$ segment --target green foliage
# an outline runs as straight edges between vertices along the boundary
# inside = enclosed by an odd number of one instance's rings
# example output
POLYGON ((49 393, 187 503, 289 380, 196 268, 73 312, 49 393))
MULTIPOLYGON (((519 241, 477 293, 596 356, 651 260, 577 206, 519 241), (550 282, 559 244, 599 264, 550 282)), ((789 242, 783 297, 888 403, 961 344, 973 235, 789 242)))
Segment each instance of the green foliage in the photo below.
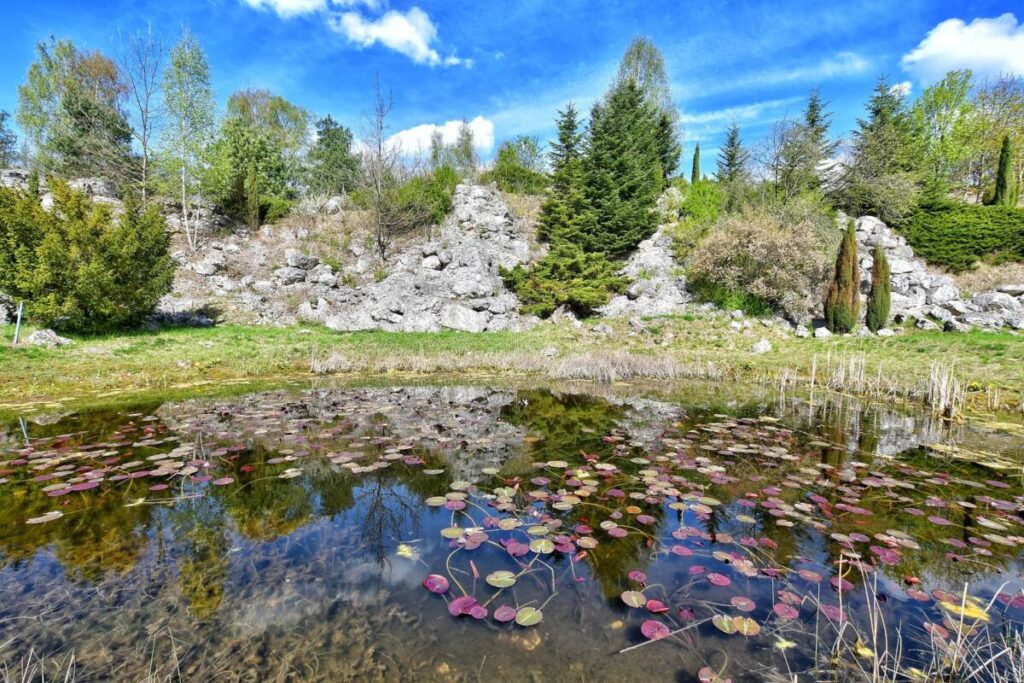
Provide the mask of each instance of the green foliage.
POLYGON ((260 218, 258 222, 272 224, 286 217, 291 211, 295 203, 294 200, 278 197, 271 196, 263 199, 260 204, 260 218))
POLYGON ((40 189, 40 175, 37 169, 33 168, 30 172, 28 178, 28 186, 27 190, 29 195, 32 197, 38 197, 40 189))
POLYGON ((126 91, 115 63, 98 51, 90 53, 79 51, 71 41, 52 38, 36 46, 37 59, 30 67, 26 82, 18 88, 18 122, 35 147, 36 161, 47 171, 65 176, 99 175, 123 181, 131 171, 131 130, 122 106, 126 91))
POLYGON ((538 239, 553 243, 574 231, 574 227, 586 210, 583 181, 582 150, 582 127, 574 104, 570 102, 565 109, 559 112, 557 122, 557 139, 551 146, 549 154, 552 166, 552 174, 550 190, 541 208, 538 229, 538 239))
POLYGON ((975 106, 971 100, 972 74, 970 70, 950 71, 941 81, 926 88, 911 108, 911 114, 918 128, 924 136, 924 157, 928 181, 927 192, 933 196, 940 197, 953 187, 962 184, 957 182, 957 178, 963 178, 965 167, 972 151, 978 130, 975 106))
POLYGON ((459 180, 458 172, 448 166, 441 166, 428 175, 413 177, 398 189, 397 203, 407 211, 418 213, 430 224, 440 224, 452 209, 454 192, 459 180))
POLYGON ((0 110, 0 167, 9 167, 14 165, 17 154, 16 146, 17 140, 16 136, 7 124, 11 114, 4 110, 0 110))
POLYGON ((724 200, 722 191, 718 183, 706 180, 697 180, 684 190, 684 198, 682 202, 680 219, 672 230, 673 240, 673 250, 677 259, 684 260, 709 231, 718 219, 724 200))
POLYGON ((743 145, 738 124, 733 122, 728 129, 726 139, 719 153, 717 164, 716 178, 720 183, 733 184, 746 181, 749 177, 748 164, 750 155, 743 145))
POLYGON ((715 304, 718 308, 728 311, 740 310, 749 315, 759 317, 765 317, 770 315, 775 311, 770 303, 759 297, 742 291, 730 289, 713 281, 698 278, 689 282, 688 287, 699 300, 715 304))
POLYGON ((871 286, 868 297, 865 322, 869 330, 876 332, 887 325, 891 306, 891 276, 889 264, 882 248, 876 244, 873 251, 873 261, 871 275, 871 286))
POLYGON ((917 255, 936 265, 958 272, 971 269, 980 261, 995 263, 1011 261, 1024 262, 1024 209, 1001 206, 970 205, 947 202, 940 202, 923 206, 899 227, 900 233, 905 236, 917 255))
POLYGON ((104 332, 137 324, 150 314, 158 301, 171 287, 175 265, 168 254, 169 238, 164 220, 155 206, 143 211, 133 197, 128 196, 121 220, 113 220, 108 206, 94 204, 83 194, 73 192, 61 182, 55 180, 52 187, 55 203, 53 212, 43 211, 36 198, 9 190, 0 191, 0 289, 27 302, 26 309, 30 320, 60 329, 91 333, 104 332))
POLYGON ((681 151, 676 133, 679 116, 678 110, 672 98, 664 58, 660 51, 648 37, 638 36, 633 39, 622 57, 612 88, 614 92, 630 82, 634 83, 641 93, 645 101, 654 109, 656 126, 654 132, 663 175, 667 179, 676 172, 681 151))
POLYGON ((830 284, 824 307, 826 324, 829 330, 834 333, 846 333, 852 330, 858 319, 860 302, 859 287, 860 276, 857 255, 857 247, 854 221, 850 219, 836 261, 834 276, 830 284))
POLYGON ((903 95, 889 86, 885 79, 880 79, 868 106, 869 118, 859 120, 854 136, 852 161, 845 173, 837 201, 851 215, 874 215, 886 222, 896 222, 916 209, 923 178, 924 148, 922 131, 906 107, 903 95))
POLYGON ((278 145, 275 138, 264 128, 257 126, 242 116, 231 116, 224 121, 218 138, 209 150, 210 162, 204 176, 204 186, 210 197, 224 209, 227 214, 243 220, 252 228, 258 228, 262 216, 261 205, 272 197, 287 198, 287 167, 284 157, 284 152, 278 145))
POLYGON ((700 146, 698 142, 695 147, 692 164, 690 183, 693 185, 699 182, 701 178, 700 171, 700 146))
POLYGON ((485 183, 494 182, 501 191, 522 194, 542 194, 550 181, 541 170, 539 143, 536 138, 521 136, 514 140, 503 143, 499 149, 493 168, 481 175, 480 182, 485 183))
POLYGON ((624 291, 628 283, 627 279, 618 275, 619 264, 609 259, 602 253, 586 252, 573 244, 560 244, 552 248, 545 257, 527 269, 520 265, 510 270, 502 269, 502 275, 507 285, 517 293, 525 313, 546 317, 563 305, 569 307, 578 316, 587 316, 609 301, 611 294, 624 291))
POLYGON ((441 131, 436 131, 432 134, 431 143, 430 164, 432 169, 437 169, 446 166, 455 170, 461 179, 474 180, 478 173, 479 159, 476 152, 473 132, 468 122, 463 121, 458 130, 456 140, 450 144, 444 143, 441 131))
POLYGON ((1019 197, 1017 183, 1013 171, 1013 155, 1011 139, 1008 134, 1003 140, 1000 152, 994 192, 991 204, 998 206, 1016 207, 1019 197))
POLYGON ((307 187, 311 193, 321 195, 343 195, 353 190, 357 185, 360 174, 360 162, 358 156, 352 152, 353 138, 351 130, 336 121, 329 115, 316 121, 317 139, 309 153, 309 163, 307 169, 307 187))

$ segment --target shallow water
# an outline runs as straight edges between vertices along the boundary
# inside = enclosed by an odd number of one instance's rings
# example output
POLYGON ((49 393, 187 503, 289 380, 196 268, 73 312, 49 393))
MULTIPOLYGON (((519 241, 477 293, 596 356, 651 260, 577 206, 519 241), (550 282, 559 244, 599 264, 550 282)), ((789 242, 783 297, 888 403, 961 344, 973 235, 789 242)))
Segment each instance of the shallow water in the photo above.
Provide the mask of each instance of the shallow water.
POLYGON ((78 680, 593 680, 784 680, 789 671, 804 680, 864 678, 875 668, 930 671, 984 651, 985 643, 1019 630, 1024 619, 1022 441, 1018 429, 944 425, 925 417, 874 407, 761 399, 638 398, 468 386, 286 390, 13 423, 0 429, 0 659, 13 669, 73 666, 78 680))

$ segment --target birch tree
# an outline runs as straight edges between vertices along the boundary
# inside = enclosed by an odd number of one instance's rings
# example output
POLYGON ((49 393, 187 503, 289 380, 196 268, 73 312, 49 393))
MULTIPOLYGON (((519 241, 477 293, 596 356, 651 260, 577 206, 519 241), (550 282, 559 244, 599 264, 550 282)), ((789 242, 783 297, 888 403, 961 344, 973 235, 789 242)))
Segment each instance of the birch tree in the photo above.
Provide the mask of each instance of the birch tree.
POLYGON ((164 132, 164 142, 167 149, 172 175, 179 178, 182 228, 189 246, 195 251, 198 242, 197 227, 194 219, 190 221, 190 209, 194 195, 198 189, 198 179, 203 152, 212 136, 214 124, 214 105, 208 63, 200 45, 187 29, 178 44, 171 50, 169 63, 163 74, 162 85, 168 122, 164 132))
POLYGON ((150 184, 151 166, 155 133, 163 113, 159 97, 161 72, 165 55, 164 41, 153 36, 151 27, 144 33, 139 32, 129 35, 123 44, 119 62, 123 79, 127 87, 129 104, 133 111, 135 122, 132 135, 140 147, 139 185, 143 204, 147 203, 150 184))

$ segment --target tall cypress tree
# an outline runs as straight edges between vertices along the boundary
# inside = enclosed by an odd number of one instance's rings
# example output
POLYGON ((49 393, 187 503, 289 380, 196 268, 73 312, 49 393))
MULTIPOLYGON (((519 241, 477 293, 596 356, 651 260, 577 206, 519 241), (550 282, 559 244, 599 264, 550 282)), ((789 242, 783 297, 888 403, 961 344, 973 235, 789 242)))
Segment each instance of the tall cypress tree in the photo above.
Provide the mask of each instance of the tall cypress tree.
POLYGON ((868 297, 865 323, 869 330, 876 332, 887 324, 891 306, 891 276, 889 264, 882 248, 876 244, 873 251, 873 261, 871 275, 871 286, 868 297))
POLYGON ((992 201, 992 205, 1003 206, 1016 206, 1017 198, 1014 186, 1015 182, 1012 165, 1012 143, 1008 134, 1003 140, 1000 152, 996 180, 995 191, 992 201))
POLYGON ((693 156, 691 176, 691 184, 696 184, 700 179, 700 146, 697 142, 693 156))
POLYGON ((825 302, 825 318, 828 329, 834 333, 846 333, 851 331, 856 323, 859 312, 859 283, 860 277, 857 256, 857 247, 854 221, 850 219, 840 248, 835 267, 835 272, 825 302))

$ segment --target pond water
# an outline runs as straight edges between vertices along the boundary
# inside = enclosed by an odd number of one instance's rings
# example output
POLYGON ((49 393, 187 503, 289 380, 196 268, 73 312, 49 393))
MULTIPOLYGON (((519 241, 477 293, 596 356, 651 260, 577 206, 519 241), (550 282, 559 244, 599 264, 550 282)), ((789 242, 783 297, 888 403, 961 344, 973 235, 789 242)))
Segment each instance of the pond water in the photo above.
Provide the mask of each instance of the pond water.
POLYGON ((0 427, 0 659, 8 671, 51 674, 73 667, 76 680, 653 680, 698 681, 854 680, 947 669, 991 681, 997 670, 1020 665, 1020 649, 988 660, 1019 635, 1024 617, 1023 436, 1018 426, 953 426, 886 408, 789 399, 637 398, 627 390, 592 394, 494 388, 422 387, 292 389, 19 421, 0 427))

